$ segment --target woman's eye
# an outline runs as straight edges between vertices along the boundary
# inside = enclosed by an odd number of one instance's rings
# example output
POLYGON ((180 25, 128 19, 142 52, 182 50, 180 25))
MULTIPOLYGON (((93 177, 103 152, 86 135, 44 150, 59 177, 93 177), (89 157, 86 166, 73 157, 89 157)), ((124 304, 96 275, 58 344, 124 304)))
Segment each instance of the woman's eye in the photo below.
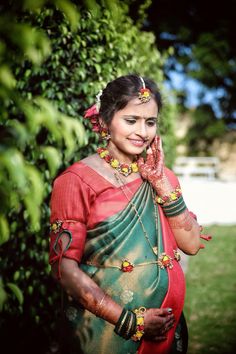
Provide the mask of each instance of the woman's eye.
POLYGON ((136 123, 136 120, 134 119, 126 119, 126 121, 128 124, 132 124, 131 125, 136 123))
POLYGON ((156 125, 156 120, 147 120, 146 123, 148 126, 152 126, 156 125))

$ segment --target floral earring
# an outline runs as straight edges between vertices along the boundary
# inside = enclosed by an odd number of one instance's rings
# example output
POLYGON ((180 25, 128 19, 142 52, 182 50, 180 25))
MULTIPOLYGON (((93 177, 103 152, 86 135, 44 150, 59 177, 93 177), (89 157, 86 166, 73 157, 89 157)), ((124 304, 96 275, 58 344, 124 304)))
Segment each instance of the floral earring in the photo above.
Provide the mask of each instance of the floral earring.
POLYGON ((110 137, 109 128, 108 130, 107 126, 104 121, 100 118, 99 117, 99 121, 100 131, 99 131, 101 139, 104 141, 106 141, 110 140, 111 136, 110 137))
POLYGON ((107 129, 103 127, 102 128, 100 134, 102 140, 106 140, 106 141, 110 140, 111 136, 108 130, 109 129, 107 129))

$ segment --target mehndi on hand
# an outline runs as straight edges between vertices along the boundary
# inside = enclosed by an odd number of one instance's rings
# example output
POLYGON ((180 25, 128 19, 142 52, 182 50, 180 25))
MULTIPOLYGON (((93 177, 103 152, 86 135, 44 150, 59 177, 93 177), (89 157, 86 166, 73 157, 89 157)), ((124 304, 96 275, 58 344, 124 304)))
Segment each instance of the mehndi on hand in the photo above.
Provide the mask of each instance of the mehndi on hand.
POLYGON ((150 182, 154 189, 157 193, 157 195, 164 198, 172 193, 177 187, 172 186, 168 178, 165 173, 164 164, 164 155, 162 147, 162 142, 160 137, 156 136, 153 141, 151 145, 147 150, 147 157, 145 162, 143 157, 139 157, 138 161, 138 165, 140 173, 142 177, 150 182))

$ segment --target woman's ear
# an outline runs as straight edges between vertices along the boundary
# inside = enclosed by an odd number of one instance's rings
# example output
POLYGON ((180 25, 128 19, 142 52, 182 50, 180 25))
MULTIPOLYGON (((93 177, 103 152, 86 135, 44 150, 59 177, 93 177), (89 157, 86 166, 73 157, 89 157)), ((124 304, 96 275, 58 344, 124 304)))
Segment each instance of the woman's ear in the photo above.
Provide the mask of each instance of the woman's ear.
POLYGON ((107 130, 108 130, 108 126, 107 125, 101 116, 99 116, 98 120, 99 118, 99 123, 101 127, 107 130))

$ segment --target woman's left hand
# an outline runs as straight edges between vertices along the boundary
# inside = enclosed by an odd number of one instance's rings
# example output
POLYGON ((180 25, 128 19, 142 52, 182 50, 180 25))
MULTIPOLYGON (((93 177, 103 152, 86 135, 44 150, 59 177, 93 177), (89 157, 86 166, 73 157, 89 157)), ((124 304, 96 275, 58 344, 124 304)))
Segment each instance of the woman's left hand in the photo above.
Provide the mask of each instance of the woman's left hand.
POLYGON ((164 155, 162 147, 162 142, 160 137, 156 136, 147 151, 147 157, 145 162, 141 156, 137 161, 140 173, 143 178, 148 180, 159 195, 166 195, 170 193, 173 189, 173 188, 168 178, 165 173, 164 166, 164 155))

